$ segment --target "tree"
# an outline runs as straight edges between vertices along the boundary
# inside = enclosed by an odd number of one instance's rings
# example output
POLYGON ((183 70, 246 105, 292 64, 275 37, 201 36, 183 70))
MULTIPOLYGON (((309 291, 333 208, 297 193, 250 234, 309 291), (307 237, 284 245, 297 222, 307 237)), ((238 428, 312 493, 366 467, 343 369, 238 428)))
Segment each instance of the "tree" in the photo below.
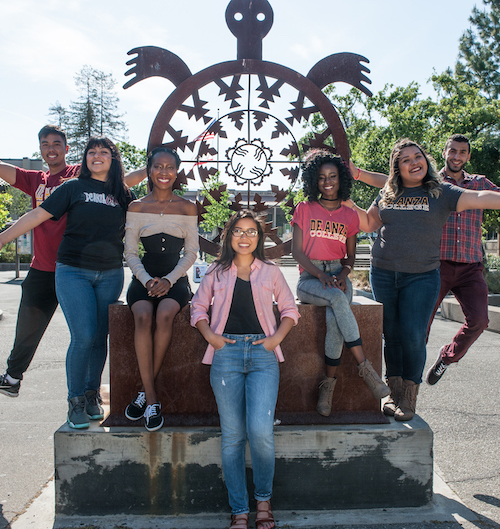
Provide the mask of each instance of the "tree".
POLYGON ((491 6, 489 10, 480 10, 475 6, 469 19, 473 27, 465 31, 460 39, 459 50, 459 59, 456 64, 455 71, 457 78, 472 86, 477 86, 489 99, 498 99, 500 94, 500 0, 483 0, 485 6, 491 6))
POLYGON ((75 83, 79 91, 80 95, 76 101, 71 101, 68 110, 58 102, 49 108, 49 115, 56 118, 57 123, 64 128, 67 134, 70 148, 67 159, 73 162, 80 161, 85 147, 90 137, 95 136, 108 136, 114 140, 123 139, 127 130, 125 122, 121 120, 123 115, 118 113, 118 98, 114 90, 116 83, 111 74, 106 74, 87 65, 75 76, 75 83))
POLYGON ((0 231, 4 228, 7 222, 11 221, 9 214, 9 208, 12 198, 10 194, 5 192, 0 194, 0 231))
POLYGON ((209 232, 219 227, 223 227, 233 212, 229 207, 231 203, 230 195, 226 187, 220 179, 220 173, 218 172, 206 181, 204 189, 199 193, 211 203, 206 206, 206 213, 203 214, 203 220, 199 225, 204 231, 209 232))
MULTIPOLYGON (((125 173, 135 170, 146 165, 147 161, 147 153, 146 149, 141 149, 125 141, 120 141, 116 143, 121 155, 125 173)), ((146 178, 140 183, 132 188, 135 195, 138 199, 144 196, 148 193, 148 182, 146 178)))
POLYGON ((15 220, 19 218, 27 212, 32 209, 32 204, 30 196, 18 189, 13 187, 9 187, 6 192, 9 196, 9 200, 7 204, 8 210, 12 219, 15 220))

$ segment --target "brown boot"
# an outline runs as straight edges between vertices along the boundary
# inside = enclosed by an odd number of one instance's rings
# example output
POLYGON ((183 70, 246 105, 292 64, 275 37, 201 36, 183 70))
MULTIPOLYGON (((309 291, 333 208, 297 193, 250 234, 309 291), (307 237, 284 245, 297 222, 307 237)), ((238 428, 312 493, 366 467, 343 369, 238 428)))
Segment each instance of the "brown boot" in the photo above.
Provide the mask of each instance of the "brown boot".
POLYGON ((364 381, 376 399, 380 400, 380 399, 389 395, 391 391, 388 386, 384 383, 374 369, 371 363, 367 358, 363 362, 358 365, 359 376, 363 378, 364 381))
POLYGON ((417 397, 420 385, 410 380, 403 380, 403 392, 397 408, 394 415, 395 420, 400 421, 409 421, 414 417, 416 406, 417 397))
POLYGON ((328 417, 331 413, 332 407, 332 399, 335 386, 337 381, 337 377, 332 377, 332 378, 325 376, 323 380, 319 383, 319 393, 318 402, 316 407, 316 411, 321 415, 328 417))
POLYGON ((383 413, 388 416, 394 416, 395 412, 398 407, 400 398, 401 398, 403 381, 402 377, 396 376, 387 378, 387 382, 389 387, 391 391, 389 399, 385 403, 383 407, 383 413))

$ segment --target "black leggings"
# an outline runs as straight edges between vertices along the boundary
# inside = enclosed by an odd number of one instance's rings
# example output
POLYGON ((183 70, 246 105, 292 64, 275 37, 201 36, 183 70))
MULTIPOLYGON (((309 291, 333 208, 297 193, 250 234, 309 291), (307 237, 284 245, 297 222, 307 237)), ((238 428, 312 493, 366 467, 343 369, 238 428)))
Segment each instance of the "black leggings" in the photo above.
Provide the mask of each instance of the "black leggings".
POLYGON ((17 379, 22 379, 25 372, 30 364, 41 339, 58 305, 55 289, 55 272, 47 272, 31 268, 22 284, 22 295, 19 308, 14 345, 7 362, 7 371, 10 376, 17 379))

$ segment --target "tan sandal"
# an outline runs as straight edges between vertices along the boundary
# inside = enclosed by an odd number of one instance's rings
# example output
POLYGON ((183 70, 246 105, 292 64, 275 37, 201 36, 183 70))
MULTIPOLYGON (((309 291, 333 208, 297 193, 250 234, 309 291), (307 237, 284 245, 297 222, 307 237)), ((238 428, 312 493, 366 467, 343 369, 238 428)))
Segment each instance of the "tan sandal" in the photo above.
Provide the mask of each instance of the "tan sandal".
POLYGON ((271 523, 268 529, 271 529, 275 527, 275 523, 271 506, 269 499, 268 501, 257 501, 257 508, 256 517, 255 521, 256 529, 261 529, 263 525, 267 523, 271 523))
POLYGON ((243 514, 231 515, 231 522, 230 529, 248 529, 249 517, 248 513, 241 513, 243 514))

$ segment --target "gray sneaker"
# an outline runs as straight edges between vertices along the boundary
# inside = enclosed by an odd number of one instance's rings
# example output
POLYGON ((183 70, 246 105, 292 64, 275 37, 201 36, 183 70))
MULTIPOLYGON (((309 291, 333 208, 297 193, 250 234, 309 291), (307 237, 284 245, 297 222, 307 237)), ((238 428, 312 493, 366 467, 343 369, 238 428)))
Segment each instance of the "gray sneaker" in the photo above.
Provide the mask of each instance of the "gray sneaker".
POLYGON ((445 372, 448 367, 444 362, 441 355, 444 348, 444 346, 440 348, 440 350, 437 359, 428 371, 426 377, 426 382, 430 385, 434 385, 441 379, 445 372))
POLYGON ((89 427, 89 418, 85 410, 86 402, 85 396, 76 396, 78 397, 73 397, 68 400, 69 407, 68 411, 67 420, 68 424, 71 428, 80 429, 84 429, 89 427))
POLYGON ((103 419, 104 415, 104 411, 102 405, 102 399, 99 392, 95 390, 86 390, 85 393, 85 402, 86 400, 85 410, 90 420, 99 420, 103 419))

